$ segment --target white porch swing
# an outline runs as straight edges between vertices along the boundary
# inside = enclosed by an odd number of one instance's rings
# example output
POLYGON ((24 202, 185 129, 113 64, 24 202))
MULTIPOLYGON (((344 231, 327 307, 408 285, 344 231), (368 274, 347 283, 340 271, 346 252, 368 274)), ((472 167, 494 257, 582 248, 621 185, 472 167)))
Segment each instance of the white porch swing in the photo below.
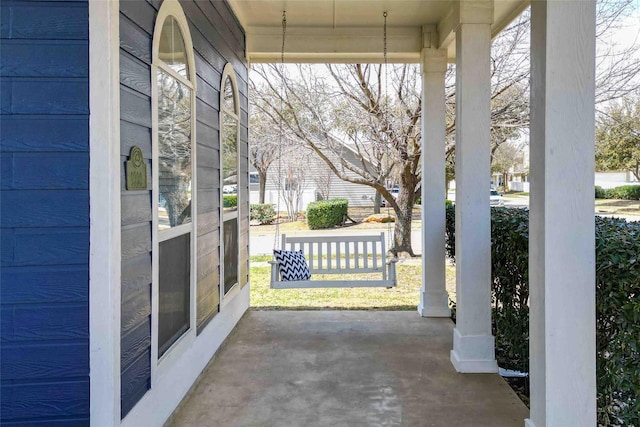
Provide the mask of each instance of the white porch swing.
MULTIPOLYGON (((387 259, 384 231, 374 235, 306 236, 288 236, 282 233, 279 251, 278 247, 279 226, 277 220, 274 241, 274 260, 269 261, 271 268, 270 288, 275 289, 312 288, 382 287, 391 288, 396 286, 396 258, 387 259), (312 274, 329 275, 367 274, 376 276, 369 279, 346 280, 339 277, 334 279, 311 280, 312 274)), ((286 26, 286 11, 283 11, 281 65, 284 66, 286 26)), ((387 47, 387 12, 384 11, 384 47, 385 81, 386 85, 387 47)), ((278 174, 281 170, 280 160, 283 131, 281 118, 278 164, 278 174)), ((280 186, 278 186, 277 207, 278 213, 280 206, 280 186)), ((391 226, 389 221, 388 236, 391 237, 391 226)), ((386 111, 384 120, 388 120, 386 111)), ((387 211, 389 216, 389 208, 387 203, 387 211)))

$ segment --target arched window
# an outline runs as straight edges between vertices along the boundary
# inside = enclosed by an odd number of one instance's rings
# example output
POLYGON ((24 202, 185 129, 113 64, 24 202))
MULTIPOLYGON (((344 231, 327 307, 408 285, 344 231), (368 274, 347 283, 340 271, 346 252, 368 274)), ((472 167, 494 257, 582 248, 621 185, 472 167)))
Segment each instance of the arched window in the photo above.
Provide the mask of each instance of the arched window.
POLYGON ((222 204, 223 208, 222 219, 223 225, 221 231, 222 274, 223 278, 222 297, 229 294, 234 288, 238 289, 239 247, 239 228, 238 207, 241 203, 240 196, 242 192, 238 191, 240 169, 239 152, 238 146, 239 134, 239 106, 236 76, 231 64, 227 64, 223 71, 220 95, 220 139, 221 179, 223 190, 222 204))
POLYGON ((183 11, 177 0, 165 0, 157 15, 153 41, 152 94, 154 112, 153 123, 153 189, 155 210, 153 218, 153 232, 154 276, 152 293, 153 307, 152 317, 154 321, 152 331, 153 353, 159 358, 186 332, 193 328, 194 272, 194 262, 195 242, 193 216, 195 201, 194 135, 195 87, 193 50, 188 25, 183 11))

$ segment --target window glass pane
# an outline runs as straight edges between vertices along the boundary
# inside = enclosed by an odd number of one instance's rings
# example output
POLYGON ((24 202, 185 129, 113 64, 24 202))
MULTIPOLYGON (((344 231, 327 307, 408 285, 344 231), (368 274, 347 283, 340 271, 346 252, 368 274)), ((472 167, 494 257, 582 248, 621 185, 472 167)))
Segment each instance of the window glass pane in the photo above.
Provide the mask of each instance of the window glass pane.
POLYGON ((223 231, 224 233, 224 294, 228 293, 231 288, 238 282, 238 218, 235 218, 224 221, 223 231))
POLYGON ((230 77, 227 77, 225 81, 224 86, 223 108, 231 112, 236 113, 235 104, 235 100, 234 96, 233 85, 230 77))
POLYGON ((188 69, 185 44, 183 37, 177 22, 171 15, 164 22, 160 38, 159 53, 159 59, 166 63, 175 71, 184 77, 188 79, 188 69))
POLYGON ((238 150, 237 137, 238 123, 236 119, 232 116, 223 112, 222 117, 222 166, 223 188, 223 199, 224 212, 232 212, 237 210, 238 178, 238 150), (232 200, 235 196, 236 200, 232 200))
POLYGON ((161 357, 167 349, 185 332, 189 329, 190 319, 190 272, 191 268, 190 261, 190 232, 159 243, 159 301, 158 334, 158 353, 161 357))
POLYGON ((167 73, 159 69, 158 74, 158 137, 159 159, 158 164, 159 184, 158 229, 162 230, 191 222, 191 202, 192 180, 191 157, 191 89, 167 73))
POLYGON ((236 105, 237 101, 234 97, 234 89, 231 78, 228 76, 224 79, 221 97, 221 155, 221 167, 223 194, 223 228, 222 232, 223 260, 223 294, 227 294, 238 282, 239 241, 238 218, 239 191, 238 190, 239 180, 238 135, 239 124, 236 114, 236 105))

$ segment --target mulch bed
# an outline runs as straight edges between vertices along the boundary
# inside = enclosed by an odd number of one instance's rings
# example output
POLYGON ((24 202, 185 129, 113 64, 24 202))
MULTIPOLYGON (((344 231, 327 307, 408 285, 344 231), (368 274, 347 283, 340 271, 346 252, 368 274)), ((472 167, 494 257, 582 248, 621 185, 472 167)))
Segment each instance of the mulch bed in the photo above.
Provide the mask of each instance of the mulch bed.
POLYGON ((530 409, 529 386, 529 378, 520 378, 518 377, 514 378, 508 377, 503 378, 507 383, 514 391, 526 406, 530 409))

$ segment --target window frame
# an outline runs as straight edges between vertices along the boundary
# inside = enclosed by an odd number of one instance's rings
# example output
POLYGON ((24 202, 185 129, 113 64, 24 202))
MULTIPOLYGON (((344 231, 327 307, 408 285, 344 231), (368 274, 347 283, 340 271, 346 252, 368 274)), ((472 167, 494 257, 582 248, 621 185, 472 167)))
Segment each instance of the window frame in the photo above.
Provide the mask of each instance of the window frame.
POLYGON ((151 362, 151 388, 154 381, 164 370, 168 370, 187 349, 196 338, 196 310, 197 214, 196 119, 196 80, 195 61, 192 40, 187 19, 182 8, 177 0, 164 0, 156 16, 153 36, 151 74, 152 142, 152 259, 151 362), (188 87, 191 92, 190 100, 191 152, 191 221, 187 224, 183 224, 160 231, 158 227, 159 175, 159 143, 158 132, 159 128, 158 107, 159 94, 158 77, 160 69, 188 87), (159 331, 159 249, 160 243, 184 234, 190 234, 190 266, 189 295, 189 328, 159 357, 158 339, 159 331), (175 71, 159 57, 160 40, 164 23, 169 17, 173 18, 180 29, 185 46, 188 78, 186 78, 175 71))
POLYGON ((219 120, 220 126, 219 137, 220 157, 219 161, 220 173, 220 272, 220 306, 221 310, 226 305, 239 293, 241 288, 240 267, 240 256, 241 252, 240 243, 241 226, 240 225, 240 210, 243 199, 241 196, 240 177, 240 167, 241 163, 240 154, 240 102, 237 81, 237 77, 232 63, 227 63, 224 68, 221 79, 219 120), (236 122, 236 141, 237 147, 236 154, 237 174, 238 178, 237 187, 237 209, 225 216, 223 204, 223 155, 222 151, 223 139, 223 114, 230 114, 236 122), (238 236, 236 257, 238 261, 236 266, 237 282, 225 294, 224 271, 225 260, 224 257, 224 223, 225 219, 231 220, 236 218, 237 222, 237 236, 238 236), (224 102, 225 86, 227 79, 231 82, 233 97, 233 110, 227 109, 224 102))

